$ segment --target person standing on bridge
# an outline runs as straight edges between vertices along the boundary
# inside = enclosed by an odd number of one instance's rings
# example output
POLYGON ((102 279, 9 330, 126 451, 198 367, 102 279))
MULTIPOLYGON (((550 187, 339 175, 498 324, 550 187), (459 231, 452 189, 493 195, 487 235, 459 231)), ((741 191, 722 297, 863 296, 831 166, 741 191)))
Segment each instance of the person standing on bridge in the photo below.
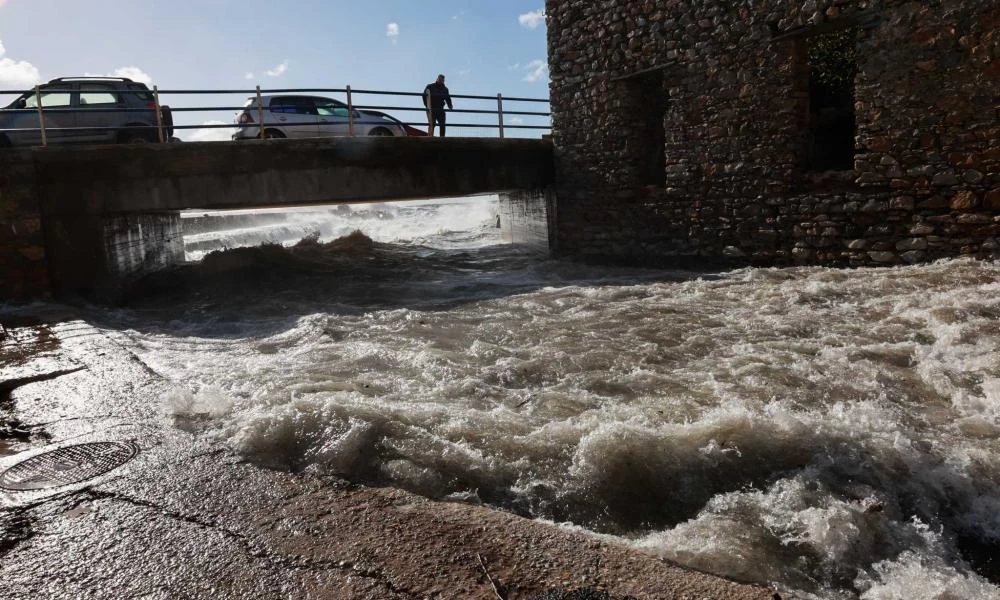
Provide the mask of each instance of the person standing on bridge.
POLYGON ((440 125, 440 136, 445 138, 446 132, 446 114, 444 108, 446 103, 449 110, 453 110, 453 103, 448 88, 444 85, 445 77, 443 74, 439 74, 435 82, 426 86, 423 95, 423 100, 428 113, 428 120, 429 126, 428 135, 434 137, 434 132, 435 124, 440 125))

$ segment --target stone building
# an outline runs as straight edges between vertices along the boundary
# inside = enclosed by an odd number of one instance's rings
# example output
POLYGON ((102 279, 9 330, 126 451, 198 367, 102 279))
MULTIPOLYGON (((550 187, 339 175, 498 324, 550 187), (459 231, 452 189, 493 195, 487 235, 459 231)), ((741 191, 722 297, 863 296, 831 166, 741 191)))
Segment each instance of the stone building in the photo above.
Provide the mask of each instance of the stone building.
POLYGON ((687 257, 728 259, 755 264, 906 264, 955 255, 1000 256, 1000 2, 992 0, 546 0, 557 185, 548 197, 549 243, 558 255, 667 264, 687 257))

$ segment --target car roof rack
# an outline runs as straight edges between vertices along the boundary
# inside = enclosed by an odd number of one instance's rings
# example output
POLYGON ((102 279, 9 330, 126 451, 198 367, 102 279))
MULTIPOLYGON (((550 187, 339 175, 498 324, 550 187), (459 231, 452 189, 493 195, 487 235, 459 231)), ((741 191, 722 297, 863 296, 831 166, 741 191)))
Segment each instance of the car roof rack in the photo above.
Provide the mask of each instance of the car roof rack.
POLYGON ((103 76, 79 76, 77 77, 61 77, 50 80, 49 83, 77 80, 110 80, 128 82, 130 83, 134 81, 131 78, 103 76))

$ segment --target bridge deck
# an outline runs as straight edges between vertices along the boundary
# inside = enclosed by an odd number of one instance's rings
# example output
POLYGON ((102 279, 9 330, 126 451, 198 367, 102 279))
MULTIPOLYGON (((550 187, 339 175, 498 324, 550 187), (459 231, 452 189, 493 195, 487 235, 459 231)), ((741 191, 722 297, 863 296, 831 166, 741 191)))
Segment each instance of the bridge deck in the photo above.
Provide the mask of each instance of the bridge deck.
POLYGON ((460 138, 392 138, 374 137, 180 144, 50 148, 32 150, 38 185, 43 194, 42 209, 45 214, 104 214, 143 213, 189 209, 227 209, 345 203, 475 195, 523 189, 540 189, 550 184, 553 175, 552 146, 549 140, 460 138))

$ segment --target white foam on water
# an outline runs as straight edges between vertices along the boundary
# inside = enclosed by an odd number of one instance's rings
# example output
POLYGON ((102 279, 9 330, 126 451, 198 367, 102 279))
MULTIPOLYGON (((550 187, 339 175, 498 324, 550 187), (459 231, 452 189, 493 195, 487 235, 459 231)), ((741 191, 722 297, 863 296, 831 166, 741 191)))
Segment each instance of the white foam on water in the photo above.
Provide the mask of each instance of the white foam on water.
POLYGON ((189 219, 205 215, 224 218, 226 214, 243 217, 261 215, 261 224, 184 235, 187 260, 198 261, 211 251, 256 246, 267 243, 290 246, 306 238, 314 238, 321 242, 328 242, 359 230, 375 242, 408 244, 442 248, 473 247, 499 243, 499 231, 495 226, 498 198, 493 196, 467 198, 347 205, 321 210, 315 208, 283 210, 284 222, 272 222, 277 211, 273 210, 208 213, 195 212, 185 215, 189 219))
POLYGON ((1000 599, 1000 589, 984 581, 980 578, 960 571, 936 557, 908 551, 901 554, 896 560, 880 562, 873 567, 874 575, 859 577, 858 587, 865 590, 861 596, 861 600, 894 600, 905 599, 928 600, 961 600, 972 599, 995 600, 1000 599))
MULTIPOLYGON (((268 466, 396 485, 433 497, 488 502, 553 522, 571 522, 700 569, 792 589, 805 598, 908 598, 995 597, 999 589, 977 574, 960 553, 960 538, 1000 545, 1000 265, 959 260, 898 269, 747 269, 698 278, 659 281, 648 273, 545 262, 506 274, 492 264, 471 268, 467 259, 439 273, 420 261, 405 264, 398 277, 412 283, 413 305, 387 306, 373 283, 371 304, 352 305, 335 296, 314 304, 290 303, 295 314, 275 314, 272 298, 248 299, 238 315, 130 328, 122 341, 156 371, 178 382, 178 390, 163 399, 169 415, 197 416, 199 431, 268 466), (456 304, 434 295, 476 290, 456 304)), ((446 246, 457 222, 482 222, 485 213, 465 207, 427 219, 429 229, 405 233, 413 244, 446 246)), ((404 226, 386 236, 404 238, 404 226)))

